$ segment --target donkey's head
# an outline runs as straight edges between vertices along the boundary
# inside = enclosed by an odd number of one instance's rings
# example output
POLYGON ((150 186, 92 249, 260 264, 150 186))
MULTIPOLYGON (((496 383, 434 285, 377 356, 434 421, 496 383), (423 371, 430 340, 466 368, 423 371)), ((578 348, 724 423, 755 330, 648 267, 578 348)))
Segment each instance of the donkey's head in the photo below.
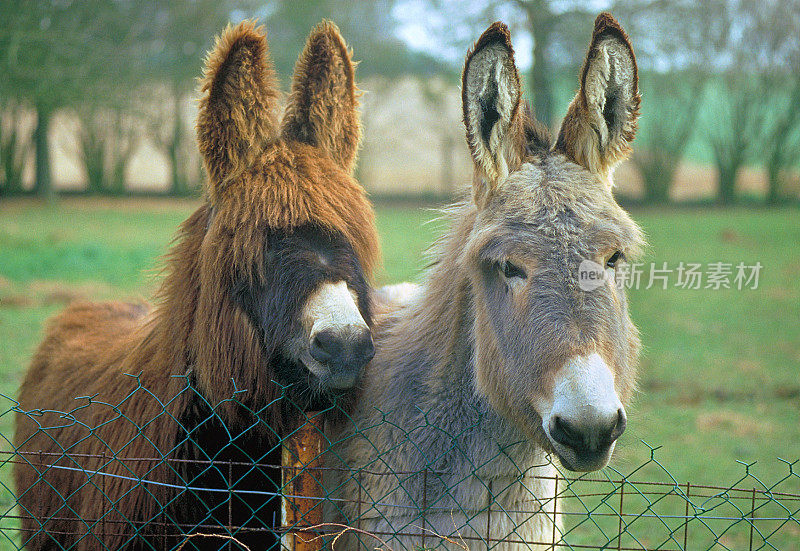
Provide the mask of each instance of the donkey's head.
POLYGON ((292 384, 306 397, 351 387, 374 352, 370 331, 368 282, 379 252, 373 212, 363 190, 352 176, 360 135, 357 95, 351 56, 336 26, 326 21, 313 30, 297 62, 291 92, 281 123, 277 114, 280 97, 263 30, 248 21, 224 30, 206 60, 197 128, 199 146, 209 178, 208 195, 211 207, 197 262, 201 277, 196 319, 197 377, 207 391, 229 387, 231 378, 257 394, 274 380, 292 384))
POLYGON ((608 275, 642 246, 641 231, 612 198, 612 168, 627 153, 636 128, 639 104, 635 58, 627 36, 610 14, 599 15, 580 79, 580 89, 569 108, 555 146, 551 146, 549 132, 533 120, 521 101, 520 83, 507 27, 497 22, 484 33, 468 55, 463 73, 462 92, 464 121, 475 168, 473 185, 474 223, 461 260, 470 277, 475 296, 476 383, 479 391, 508 419, 557 455, 568 469, 583 471, 599 469, 607 464, 616 440, 627 426, 624 404, 631 396, 639 346, 637 332, 628 315, 626 297, 609 277, 583 285, 578 272, 592 262, 608 275))

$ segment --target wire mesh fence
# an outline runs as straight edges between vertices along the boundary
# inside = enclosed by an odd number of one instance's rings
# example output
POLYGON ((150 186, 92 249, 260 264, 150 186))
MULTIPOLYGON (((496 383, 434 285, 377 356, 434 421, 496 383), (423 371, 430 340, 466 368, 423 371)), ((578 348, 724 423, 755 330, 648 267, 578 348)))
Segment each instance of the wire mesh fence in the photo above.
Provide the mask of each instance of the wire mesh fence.
MULTIPOLYGON (((742 465, 742 477, 730 484, 702 484, 676 480, 659 460, 657 448, 649 448, 650 459, 626 474, 610 468, 580 476, 560 469, 544 471, 522 465, 517 476, 485 478, 478 467, 468 476, 480 481, 480 491, 465 501, 442 469, 429 466, 413 471, 394 471, 373 460, 369 467, 350 468, 337 456, 340 442, 331 438, 331 425, 347 419, 346 411, 335 404, 323 411, 305 412, 295 407, 289 388, 275 401, 255 409, 239 390, 224 403, 209 404, 187 378, 178 395, 166 398, 135 381, 123 403, 104 403, 100 396, 77 398, 71 411, 25 410, 8 397, 0 418, 3 427, 16 423, 17 437, 5 433, 0 440, 0 549, 290 549, 300 551, 326 549, 577 549, 655 550, 800 549, 800 461, 785 461, 785 473, 776 480, 761 480, 752 465, 742 465), (266 410, 277 407, 293 422, 280 437, 266 422, 266 410), (162 409, 150 419, 136 418, 137 405, 155 399, 162 409), (413 500, 398 499, 399 492, 413 483, 425 491, 413 500), (132 438, 110 438, 131 430, 132 438), (94 416, 97 409, 116 414, 94 416)), ((355 433, 347 437, 367 437, 372 432, 355 433)))

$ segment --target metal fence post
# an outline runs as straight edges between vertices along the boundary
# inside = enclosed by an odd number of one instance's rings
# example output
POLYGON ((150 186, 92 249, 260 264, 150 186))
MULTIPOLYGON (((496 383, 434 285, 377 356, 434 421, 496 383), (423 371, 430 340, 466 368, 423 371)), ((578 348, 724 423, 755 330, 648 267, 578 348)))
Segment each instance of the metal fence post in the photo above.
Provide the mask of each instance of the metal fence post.
POLYGON ((690 491, 691 487, 689 481, 686 484, 686 491, 685 495, 686 497, 685 509, 685 513, 684 536, 683 547, 682 551, 687 551, 688 547, 688 531, 689 519, 690 491))
POLYGON ((557 511, 558 505, 558 491, 559 475, 556 471, 554 489, 553 514, 553 520, 552 543, 551 550, 555 551, 556 547, 556 535, 558 527, 557 511))
POLYGON ((751 509, 749 515, 750 526, 749 541, 749 551, 753 550, 754 524, 755 513, 756 505, 756 489, 757 488, 753 487, 752 492, 751 509))
POLYGON ((323 488, 319 482, 322 476, 322 454, 324 447, 322 415, 317 412, 307 412, 300 426, 292 435, 284 441, 282 451, 282 466, 283 494, 281 507, 282 525, 287 531, 281 539, 282 548, 292 551, 318 551, 322 549, 324 542, 317 532, 303 529, 323 523, 323 488))

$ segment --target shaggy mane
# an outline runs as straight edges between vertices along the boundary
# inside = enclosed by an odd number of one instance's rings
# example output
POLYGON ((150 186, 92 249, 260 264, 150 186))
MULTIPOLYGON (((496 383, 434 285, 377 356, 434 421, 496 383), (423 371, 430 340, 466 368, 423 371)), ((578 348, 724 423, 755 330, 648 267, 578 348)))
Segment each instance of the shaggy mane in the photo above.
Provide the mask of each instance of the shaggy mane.
MULTIPOLYGON (((156 295, 156 308, 118 303, 72 305, 51 320, 22 385, 14 444, 22 450, 44 450, 56 457, 52 461, 108 474, 103 490, 83 479, 78 469, 60 470, 16 467, 17 486, 32 517, 22 521, 33 536, 26 548, 35 549, 98 546, 111 549, 135 547, 132 522, 150 523, 171 502, 181 518, 204 517, 192 497, 175 490, 187 482, 167 459, 194 459, 199 450, 190 446, 196 430, 211 417, 219 420, 220 432, 251 429, 248 447, 239 451, 247 462, 274 448, 273 463, 280 462, 279 437, 301 412, 289 406, 273 366, 282 342, 271 342, 236 301, 232 291, 246 284, 252 288, 267 285, 265 256, 275 231, 312 226, 348 240, 368 280, 378 262, 379 250, 373 210, 364 191, 352 175, 360 134, 351 57, 336 27, 327 21, 312 31, 295 75, 293 89, 310 91, 290 97, 281 132, 278 120, 279 92, 263 29, 247 21, 225 29, 208 55, 200 87, 197 141, 208 175, 205 202, 183 223, 165 260, 164 279, 156 295), (78 518, 109 521, 102 534, 87 534, 92 528, 78 518), (143 478, 167 483, 151 487, 139 483, 143 478), (90 396, 91 408, 75 401, 77 396, 90 396), (76 422, 64 424, 64 411, 76 422), (114 460, 100 462, 101 453, 114 460), (329 118, 315 116, 323 110, 329 118)), ((271 523, 270 510, 262 513, 271 523)))

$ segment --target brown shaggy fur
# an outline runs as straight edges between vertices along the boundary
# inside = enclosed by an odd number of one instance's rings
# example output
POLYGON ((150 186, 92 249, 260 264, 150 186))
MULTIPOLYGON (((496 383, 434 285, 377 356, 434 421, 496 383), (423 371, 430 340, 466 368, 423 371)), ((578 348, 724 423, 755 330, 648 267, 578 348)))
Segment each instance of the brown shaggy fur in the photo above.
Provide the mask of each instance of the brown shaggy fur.
MULTIPOLYGON (((378 243, 372 208, 352 175, 360 134, 352 62, 336 26, 327 22, 314 29, 300 58, 281 131, 277 114, 279 93, 264 34, 249 21, 223 31, 206 61, 197 131, 199 147, 209 176, 208 201, 183 223, 167 261, 156 307, 115 303, 73 305, 50 321, 20 391, 15 444, 34 467, 18 466, 15 472, 21 506, 36 519, 23 521, 28 548, 118 549, 132 544, 133 529, 155 519, 176 493, 171 487, 137 482, 142 478, 180 486, 180 466, 152 458, 177 458, 188 452, 181 440, 192 427, 183 425, 199 395, 233 428, 248 422, 247 410, 228 400, 236 389, 248 389, 237 398, 253 411, 267 408, 259 415, 279 434, 287 420, 279 405, 271 405, 282 391, 272 380, 267 349, 251 319, 232 301, 231 288, 238 281, 263 282, 268 231, 312 224, 344 236, 354 249, 368 277, 378 259, 378 243)), ((275 433, 261 430, 261 445, 265 451, 276 443, 275 433)), ((166 514, 184 515, 180 502, 171 504, 166 514)))

